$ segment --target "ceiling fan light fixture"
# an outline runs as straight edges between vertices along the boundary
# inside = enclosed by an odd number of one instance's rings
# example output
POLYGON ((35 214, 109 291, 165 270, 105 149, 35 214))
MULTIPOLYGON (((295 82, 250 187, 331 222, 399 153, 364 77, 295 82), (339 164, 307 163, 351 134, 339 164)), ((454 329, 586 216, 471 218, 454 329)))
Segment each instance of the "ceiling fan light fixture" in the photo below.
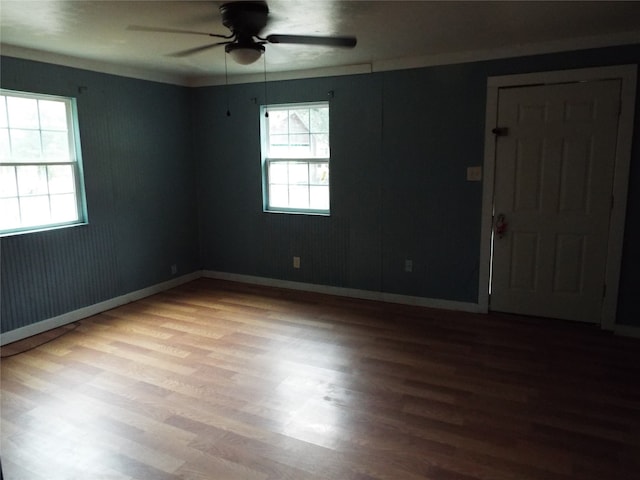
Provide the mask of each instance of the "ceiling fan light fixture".
POLYGON ((252 43, 250 44, 229 44, 225 46, 225 50, 232 58, 237 63, 243 65, 248 65, 254 63, 261 57, 265 50, 264 46, 257 43, 252 43))

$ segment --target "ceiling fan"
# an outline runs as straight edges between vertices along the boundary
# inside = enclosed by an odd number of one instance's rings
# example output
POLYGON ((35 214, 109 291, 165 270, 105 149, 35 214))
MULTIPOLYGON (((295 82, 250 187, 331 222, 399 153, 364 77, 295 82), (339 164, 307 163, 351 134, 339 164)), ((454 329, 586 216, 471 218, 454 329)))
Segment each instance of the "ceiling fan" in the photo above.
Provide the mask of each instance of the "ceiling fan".
POLYGON ((225 45, 225 52, 229 54, 237 64, 247 65, 256 62, 265 51, 265 44, 294 44, 354 48, 358 40, 352 36, 321 36, 278 34, 271 34, 261 38, 260 33, 267 25, 269 10, 266 1, 234 1, 222 4, 219 8, 222 19, 222 24, 230 30, 231 34, 227 35, 166 28, 157 28, 131 25, 128 30, 170 33, 177 33, 205 35, 225 40, 173 53, 171 56, 184 57, 198 53, 220 45, 225 45))

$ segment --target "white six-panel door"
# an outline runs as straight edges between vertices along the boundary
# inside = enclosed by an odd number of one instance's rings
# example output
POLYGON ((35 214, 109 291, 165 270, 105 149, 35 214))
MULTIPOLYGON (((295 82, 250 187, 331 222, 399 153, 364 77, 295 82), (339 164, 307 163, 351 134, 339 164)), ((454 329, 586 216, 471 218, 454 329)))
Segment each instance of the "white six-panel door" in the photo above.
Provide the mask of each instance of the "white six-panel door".
POLYGON ((502 235, 493 234, 490 306, 492 310, 590 322, 600 322, 605 284, 605 276, 620 103, 620 80, 603 80, 577 83, 507 88, 499 90, 497 123, 500 128, 495 148, 494 221, 503 217, 505 224, 502 235))

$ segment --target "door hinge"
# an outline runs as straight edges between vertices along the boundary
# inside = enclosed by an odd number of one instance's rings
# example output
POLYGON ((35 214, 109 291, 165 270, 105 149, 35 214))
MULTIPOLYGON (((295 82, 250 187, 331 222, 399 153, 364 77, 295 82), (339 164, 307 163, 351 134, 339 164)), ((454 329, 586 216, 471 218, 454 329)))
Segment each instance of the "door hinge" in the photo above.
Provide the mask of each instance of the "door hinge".
POLYGON ((615 199, 614 195, 611 195, 610 211, 611 210, 613 210, 614 206, 615 199))
POLYGON ((506 127, 497 127, 492 129, 492 133, 497 136, 507 136, 508 134, 509 129, 506 127))
POLYGON ((606 284, 603 284, 603 290, 602 297, 604 298, 606 296, 607 286, 606 284))

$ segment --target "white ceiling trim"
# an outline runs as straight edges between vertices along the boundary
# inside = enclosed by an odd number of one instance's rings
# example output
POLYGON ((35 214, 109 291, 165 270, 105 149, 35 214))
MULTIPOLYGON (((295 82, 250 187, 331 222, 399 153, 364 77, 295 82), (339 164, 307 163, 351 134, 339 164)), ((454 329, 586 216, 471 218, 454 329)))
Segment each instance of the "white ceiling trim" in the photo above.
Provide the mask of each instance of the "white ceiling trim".
POLYGON ((11 45, 3 44, 0 47, 0 55, 4 56, 36 61, 97 72, 132 78, 185 86, 187 85, 188 79, 184 77, 160 72, 122 65, 59 54, 11 45))
POLYGON ((478 50, 473 51, 425 56, 407 59, 396 59, 374 62, 372 71, 384 71, 417 68, 431 66, 472 62, 525 56, 604 47, 634 44, 640 43, 640 30, 636 31, 605 35, 585 37, 571 39, 516 45, 498 49, 478 50))
MULTIPOLYGON (((372 64, 361 64, 357 65, 353 65, 333 67, 326 67, 315 69, 300 70, 280 72, 267 72, 266 77, 267 81, 275 81, 336 76, 348 75, 367 74, 372 73, 372 64)), ((225 78, 220 76, 212 77, 201 77, 193 79, 188 82, 187 86, 194 87, 225 85, 225 78)), ((259 74, 239 75, 229 76, 228 84, 235 84, 263 82, 265 78, 264 72, 259 74)))
MULTIPOLYGON (((367 64, 352 65, 305 70, 267 73, 267 81, 274 81, 359 74, 436 66, 550 53, 639 43, 640 30, 621 33, 513 46, 498 49, 480 50, 377 61, 367 64)), ((225 85, 224 76, 211 76, 191 77, 176 75, 117 64, 92 60, 4 44, 0 48, 1 55, 82 69, 132 78, 191 87, 225 85)), ((264 74, 229 75, 228 84, 254 83, 264 81, 264 74)))

